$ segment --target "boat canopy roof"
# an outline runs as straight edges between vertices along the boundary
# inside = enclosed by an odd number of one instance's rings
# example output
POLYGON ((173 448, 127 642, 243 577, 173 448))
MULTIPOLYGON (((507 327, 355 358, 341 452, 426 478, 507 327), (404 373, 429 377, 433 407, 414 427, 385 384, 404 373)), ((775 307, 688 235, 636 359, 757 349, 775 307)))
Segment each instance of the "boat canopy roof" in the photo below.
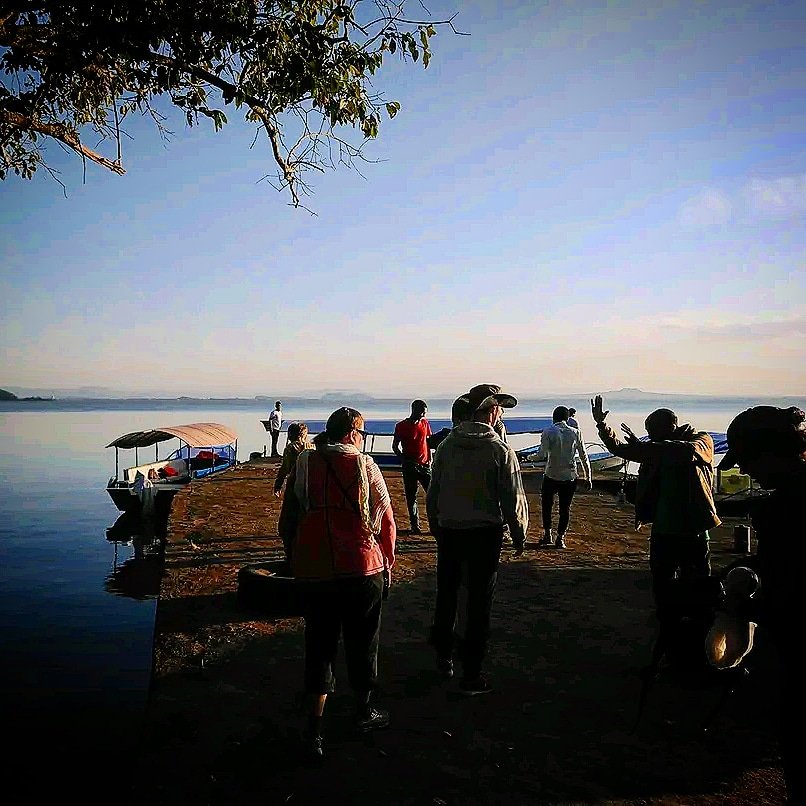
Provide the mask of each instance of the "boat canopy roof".
POLYGON ((219 423, 194 423, 160 428, 151 430, 137 431, 122 435, 106 446, 126 449, 146 447, 174 438, 182 439, 188 446, 195 448, 203 448, 228 445, 237 441, 237 433, 219 423))

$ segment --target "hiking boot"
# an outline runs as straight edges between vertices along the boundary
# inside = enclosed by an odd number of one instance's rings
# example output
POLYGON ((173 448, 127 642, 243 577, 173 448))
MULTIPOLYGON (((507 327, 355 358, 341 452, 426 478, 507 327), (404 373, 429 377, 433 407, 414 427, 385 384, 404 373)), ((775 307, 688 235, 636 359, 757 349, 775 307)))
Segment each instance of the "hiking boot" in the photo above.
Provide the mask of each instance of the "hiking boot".
POLYGON ((567 545, 564 539, 564 535, 558 535, 555 545, 557 549, 566 549, 567 545))
POLYGON ((390 716, 388 711, 378 708, 370 707, 364 715, 357 717, 356 726, 361 733, 367 733, 379 729, 386 728, 390 722, 390 716))
POLYGON ((323 739, 321 735, 307 732, 303 736, 303 754, 305 759, 310 763, 320 763, 323 759, 323 739))
POLYGON ((492 692, 493 688, 490 682, 485 676, 481 674, 474 678, 463 678, 460 684, 460 692, 465 695, 470 696, 474 696, 486 694, 492 692))
POLYGON ((451 679, 454 675, 454 666, 452 658, 437 658, 437 670, 443 679, 451 679))
POLYGON ((554 544, 553 536, 550 530, 544 533, 544 537, 538 542, 538 546, 543 547, 552 547, 554 544))

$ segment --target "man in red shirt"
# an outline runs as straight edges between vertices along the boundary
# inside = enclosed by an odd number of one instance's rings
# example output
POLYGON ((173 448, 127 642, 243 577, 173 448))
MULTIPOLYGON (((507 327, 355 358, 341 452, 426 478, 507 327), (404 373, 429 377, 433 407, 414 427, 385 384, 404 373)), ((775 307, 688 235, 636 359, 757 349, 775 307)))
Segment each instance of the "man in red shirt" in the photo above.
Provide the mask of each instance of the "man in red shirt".
POLYGON ((417 491, 420 484, 427 493, 431 478, 431 453, 426 439, 432 435, 430 424, 425 418, 427 407, 425 401, 417 399, 412 402, 410 416, 396 424, 392 446, 393 452, 401 458, 404 488, 410 520, 411 534, 421 534, 417 501, 417 491))

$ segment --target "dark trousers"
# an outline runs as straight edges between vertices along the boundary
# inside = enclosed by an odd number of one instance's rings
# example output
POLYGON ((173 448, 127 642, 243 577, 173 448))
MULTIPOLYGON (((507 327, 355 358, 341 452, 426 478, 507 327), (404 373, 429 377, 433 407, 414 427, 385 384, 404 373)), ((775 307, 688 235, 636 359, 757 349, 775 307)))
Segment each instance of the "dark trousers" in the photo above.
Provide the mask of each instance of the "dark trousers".
POLYGON ((417 500, 418 485, 422 485, 424 492, 428 490, 431 479, 431 469, 430 465, 417 463, 411 459, 402 458, 402 469, 404 489, 409 515, 411 528, 419 528, 419 516, 417 500))
MULTIPOLYGON (((806 778, 804 774, 803 755, 798 749, 802 740, 802 726, 801 717, 803 701, 802 670, 802 662, 793 663, 791 658, 787 659, 791 652, 786 650, 781 654, 781 680, 778 713, 779 722, 778 727, 780 752, 787 790, 788 804, 806 804, 806 778)), ((791 638, 794 633, 790 633, 787 637, 788 645, 792 644, 791 638)))
POLYGON ((271 439, 271 456, 273 457, 280 456, 278 449, 278 442, 280 431, 272 429, 270 433, 271 439))
POLYGON ((700 579, 709 577, 711 573, 709 539, 708 532, 671 534, 667 533, 657 533, 653 531, 650 538, 650 555, 649 560, 656 611, 661 615, 672 580, 678 577, 682 579, 700 579))
POLYGON ((559 505, 559 516, 557 528, 558 535, 562 535, 566 532, 570 519, 570 510, 572 501, 577 485, 577 480, 559 481, 544 475, 541 490, 542 518, 544 532, 548 532, 551 528, 554 497, 558 495, 559 505))
POLYGON ((503 539, 503 526, 469 529, 453 529, 439 528, 437 537, 437 593, 431 640, 440 658, 449 658, 453 653, 459 593, 464 568, 466 570, 467 604, 465 631, 460 654, 465 677, 473 678, 479 675, 485 654, 490 630, 490 619, 503 539))
POLYGON ((329 694, 335 690, 335 667, 340 635, 343 639, 348 681, 354 692, 370 692, 375 688, 377 681, 377 664, 382 606, 383 574, 379 573, 367 576, 324 581, 311 586, 312 591, 305 607, 305 691, 310 694, 329 694))

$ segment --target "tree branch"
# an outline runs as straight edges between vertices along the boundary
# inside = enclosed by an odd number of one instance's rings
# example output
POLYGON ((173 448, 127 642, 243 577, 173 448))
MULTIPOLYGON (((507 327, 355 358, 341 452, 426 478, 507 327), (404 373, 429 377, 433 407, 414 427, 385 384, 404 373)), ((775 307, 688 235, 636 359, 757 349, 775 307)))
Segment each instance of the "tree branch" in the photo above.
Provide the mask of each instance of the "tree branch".
POLYGON ((208 71, 196 66, 185 64, 175 58, 161 54, 150 52, 149 56, 153 61, 176 68, 217 88, 228 96, 240 95, 244 101, 260 119, 267 133, 272 149, 275 161, 280 168, 287 183, 295 205, 299 205, 300 200, 294 186, 294 182, 298 178, 292 165, 286 160, 281 151, 279 129, 271 118, 271 114, 266 108, 264 101, 248 93, 245 93, 234 84, 208 71))
POLYGON ((84 146, 80 141, 77 135, 68 127, 63 124, 55 123, 46 123, 16 112, 0 109, 0 123, 25 131, 35 131, 57 140, 84 157, 110 170, 119 175, 123 175, 126 171, 119 162, 108 159, 84 146))

